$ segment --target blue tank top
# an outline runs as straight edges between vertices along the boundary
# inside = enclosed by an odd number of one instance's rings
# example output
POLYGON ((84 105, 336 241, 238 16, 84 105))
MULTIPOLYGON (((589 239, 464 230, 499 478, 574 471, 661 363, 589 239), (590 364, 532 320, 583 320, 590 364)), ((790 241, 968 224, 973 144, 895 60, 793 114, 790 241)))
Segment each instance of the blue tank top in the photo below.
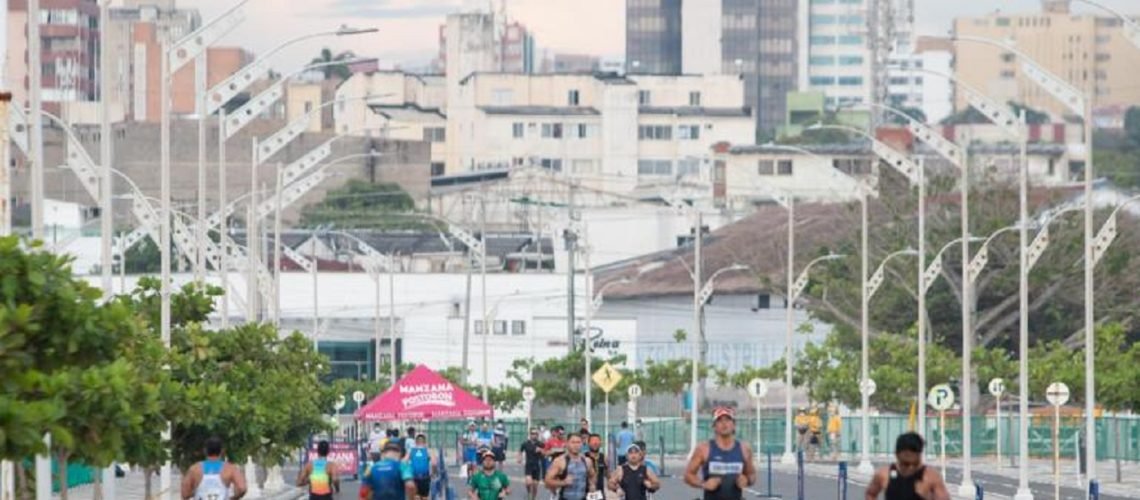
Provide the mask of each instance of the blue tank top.
POLYGON ((744 471, 744 457, 740 441, 736 440, 732 448, 728 450, 721 449, 714 440, 709 440, 709 457, 703 468, 703 478, 718 477, 723 477, 720 487, 714 491, 705 491, 704 500, 739 500, 743 498, 743 492, 736 485, 736 478, 744 471))
POLYGON ((585 498, 587 491, 588 469, 584 458, 580 456, 576 459, 571 459, 567 457, 567 465, 565 474, 572 476, 572 484, 562 488, 560 498, 564 500, 581 500, 585 498))
POLYGON ((413 474, 416 479, 424 479, 430 477, 430 455, 428 449, 424 447, 412 447, 410 454, 410 461, 413 474))
POLYGON ((401 469, 401 465, 399 461, 390 459, 384 459, 374 465, 371 471, 369 481, 373 492, 372 496, 373 500, 401 500, 405 498, 405 494, 402 477, 401 469))

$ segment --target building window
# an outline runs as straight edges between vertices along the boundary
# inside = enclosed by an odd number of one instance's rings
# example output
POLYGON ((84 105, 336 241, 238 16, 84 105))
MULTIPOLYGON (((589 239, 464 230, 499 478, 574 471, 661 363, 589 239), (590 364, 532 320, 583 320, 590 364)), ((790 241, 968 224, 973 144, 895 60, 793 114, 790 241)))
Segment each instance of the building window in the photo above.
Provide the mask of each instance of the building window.
POLYGON ((493 335, 507 335, 507 321, 503 320, 497 320, 492 323, 493 327, 493 335))
POLYGON ((563 128, 563 123, 543 123, 542 126, 542 138, 562 138, 563 128))
POLYGON ((474 334, 477 335, 483 335, 484 329, 484 325, 482 320, 475 320, 474 325, 474 334))
POLYGON ((425 127, 423 130, 423 138, 424 142, 439 143, 445 142, 446 136, 446 129, 443 127, 425 127))
POLYGON ((593 174, 595 169, 594 170, 595 161, 590 159, 574 159, 571 163, 571 172, 574 174, 593 174))
POLYGON ((579 90, 570 90, 568 93, 568 105, 573 106, 579 106, 579 90))
POLYGON ((864 43, 862 35, 843 35, 838 37, 838 44, 843 45, 861 45, 864 43))
POLYGON ((672 175, 672 162, 669 160, 638 160, 638 176, 667 176, 672 175))
POLYGON ((558 172, 562 172, 562 160, 557 158, 543 158, 540 162, 541 167, 550 170, 558 172))
POLYGON ((836 36, 826 36, 814 35, 809 38, 810 45, 834 45, 836 42, 836 36))
POLYGON ((836 60, 835 56, 811 56, 809 59, 809 64, 815 66, 829 66, 834 65, 836 60))
POLYGON ((1015 72, 1012 70, 1002 70, 1001 73, 1001 78, 1006 79, 1014 79, 1015 77, 1015 72))
POLYGON ((526 325, 525 321, 519 320, 512 320, 511 323, 511 335, 516 336, 522 336, 526 334, 526 325))
POLYGON ((592 127, 584 123, 579 123, 581 124, 570 125, 571 132, 571 136, 581 139, 585 139, 590 137, 594 135, 591 129, 592 127))
POLYGON ((689 92, 689 106, 697 107, 701 106, 701 93, 696 91, 692 91, 694 92, 689 92))
POLYGON ((432 162, 430 166, 431 170, 431 176, 436 177, 444 175, 445 171, 445 164, 442 162, 432 162))
POLYGON ((811 76, 810 79, 810 84, 813 86, 829 86, 835 84, 835 77, 827 76, 811 76))
POLYGON ((863 78, 855 76, 856 77, 847 76, 849 77, 838 77, 838 84, 842 86, 858 86, 863 84, 863 78))
POLYGON ((758 160, 757 165, 758 165, 757 174, 763 176, 770 175, 774 175, 775 171, 775 162, 772 160, 758 160))
POLYGON ((512 123, 512 137, 517 139, 524 137, 524 124, 520 122, 512 123))
POLYGON ((678 139, 683 140, 700 140, 700 125, 680 125, 678 128, 678 139))
POLYGON ((828 25, 835 24, 838 18, 834 15, 816 14, 818 15, 812 15, 810 19, 812 25, 828 25))
POLYGON ((862 65, 864 60, 862 56, 839 56, 839 64, 845 66, 853 66, 862 65))
POLYGON ((672 127, 665 125, 641 125, 639 128, 639 140, 672 140, 672 127))
POLYGON ((995 21, 996 26, 1002 27, 1006 27, 1010 26, 1010 18, 1006 17, 1000 17, 995 21))
POLYGON ((792 160, 781 160, 777 162, 777 171, 778 175, 793 175, 793 164, 792 160))
POLYGON ((308 114, 312 111, 313 107, 313 103, 310 101, 306 101, 304 104, 304 114, 308 114))
POLYGON ((677 166, 677 175, 682 176, 690 175, 695 176, 699 176, 700 170, 700 160, 695 158, 686 158, 678 160, 677 166))
POLYGON ((638 90, 638 102, 640 106, 649 106, 651 101, 651 94, 649 90, 638 90))

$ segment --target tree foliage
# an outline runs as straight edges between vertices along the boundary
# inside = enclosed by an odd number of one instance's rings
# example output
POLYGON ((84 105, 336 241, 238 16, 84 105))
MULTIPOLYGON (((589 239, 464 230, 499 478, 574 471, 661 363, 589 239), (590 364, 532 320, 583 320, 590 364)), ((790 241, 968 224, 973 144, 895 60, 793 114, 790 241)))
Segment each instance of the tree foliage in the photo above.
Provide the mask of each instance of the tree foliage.
MULTIPOLYGON (((349 61, 356 58, 355 54, 350 51, 346 51, 334 54, 330 48, 325 47, 321 49, 320 56, 311 60, 310 64, 314 64, 331 63, 343 61, 349 61)), ((320 68, 325 80, 330 80, 335 78, 341 80, 346 80, 351 77, 352 73, 351 69, 344 63, 339 64, 333 64, 320 68)))
POLYGON ((1125 114, 1124 124, 1125 134, 1136 148, 1140 148, 1140 106, 1130 106, 1127 110, 1125 114))
POLYGON ((365 180, 353 179, 341 187, 328 192, 322 201, 305 206, 301 212, 301 227, 317 227, 323 225, 333 225, 339 228, 379 229, 422 229, 431 227, 424 219, 414 214, 415 204, 411 196, 396 184, 390 183, 374 184, 365 180))

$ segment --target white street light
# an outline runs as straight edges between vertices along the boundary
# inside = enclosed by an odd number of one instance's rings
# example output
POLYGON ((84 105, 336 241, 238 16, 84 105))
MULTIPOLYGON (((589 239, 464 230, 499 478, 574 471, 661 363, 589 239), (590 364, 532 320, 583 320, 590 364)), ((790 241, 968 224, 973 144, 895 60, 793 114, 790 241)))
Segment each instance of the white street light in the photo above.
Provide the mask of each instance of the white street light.
MULTIPOLYGON (((1013 54, 1021 60, 1022 71, 1033 81, 1075 114, 1083 117, 1086 154, 1084 173, 1085 221, 1084 247, 1085 297, 1084 325, 1085 333, 1085 441, 1088 447, 1085 459, 1087 475, 1090 482, 1096 480, 1095 397, 1095 342, 1094 247, 1093 222, 1094 208, 1091 202, 1094 176, 1092 135, 1093 129, 1093 96, 1080 90, 1046 69, 1024 53, 1008 43, 982 37, 954 36, 951 41, 964 41, 984 44, 996 47, 1013 54)), ((972 491, 969 464, 970 453, 967 451, 961 492, 972 491)), ((1032 492, 1020 486, 1015 500, 1026 500, 1032 498, 1032 492)), ((1026 301, 1026 293, 1022 291, 1022 302, 1026 301)), ((964 399, 963 408, 968 405, 964 399)), ((964 427, 964 432, 968 432, 968 427, 964 427)))
POLYGON ((867 286, 868 286, 867 293, 869 299, 875 294, 883 282, 885 277, 885 267, 893 258, 904 256, 918 256, 917 250, 909 248, 888 254, 880 264, 869 280, 867 286))
POLYGON ((693 334, 694 344, 691 355, 692 375, 690 388, 691 410, 691 426, 690 449, 695 451, 697 439, 697 422, 699 411, 699 371, 700 353, 704 348, 705 343, 701 320, 704 306, 712 295, 715 288, 715 279, 724 273, 748 269, 747 265, 735 264, 719 269, 712 274, 705 283, 701 284, 701 242, 703 238, 701 225, 702 215, 699 210, 695 210, 697 214, 697 225, 695 229, 695 254, 694 267, 691 276, 694 283, 694 330, 693 334))
POLYGON ((593 422, 592 413, 592 383, 590 382, 592 373, 592 351, 591 340, 593 315, 601 306, 605 292, 612 286, 628 284, 633 280, 626 278, 608 282, 592 294, 588 293, 593 287, 593 278, 589 260, 591 249, 589 245, 584 245, 578 249, 583 252, 586 272, 586 278, 587 296, 591 298, 586 305, 585 326, 583 336, 583 351, 585 362, 584 380, 585 390, 585 414, 588 421, 593 422))
POLYGON ((379 381, 380 375, 381 327, 380 274, 382 268, 388 270, 389 280, 389 342, 390 370, 391 384, 396 382, 396 351, 394 297, 394 260, 392 256, 384 255, 358 237, 343 231, 329 231, 329 233, 345 237, 356 243, 358 251, 368 257, 365 267, 375 284, 375 314, 374 329, 376 350, 375 359, 375 380, 379 381))

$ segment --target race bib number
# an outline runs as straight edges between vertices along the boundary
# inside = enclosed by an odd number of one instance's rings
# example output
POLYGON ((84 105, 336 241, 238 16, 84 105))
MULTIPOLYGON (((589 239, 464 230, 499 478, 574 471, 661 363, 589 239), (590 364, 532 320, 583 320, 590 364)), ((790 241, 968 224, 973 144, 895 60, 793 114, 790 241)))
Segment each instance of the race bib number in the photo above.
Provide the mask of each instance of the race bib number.
POLYGON ((723 475, 738 475, 742 473, 743 469, 743 463, 737 462, 711 462, 708 467, 708 470, 711 475, 725 476, 723 475))
POLYGON ((587 494, 586 499, 587 500, 603 500, 604 497, 602 492, 594 491, 596 492, 591 492, 587 494))

